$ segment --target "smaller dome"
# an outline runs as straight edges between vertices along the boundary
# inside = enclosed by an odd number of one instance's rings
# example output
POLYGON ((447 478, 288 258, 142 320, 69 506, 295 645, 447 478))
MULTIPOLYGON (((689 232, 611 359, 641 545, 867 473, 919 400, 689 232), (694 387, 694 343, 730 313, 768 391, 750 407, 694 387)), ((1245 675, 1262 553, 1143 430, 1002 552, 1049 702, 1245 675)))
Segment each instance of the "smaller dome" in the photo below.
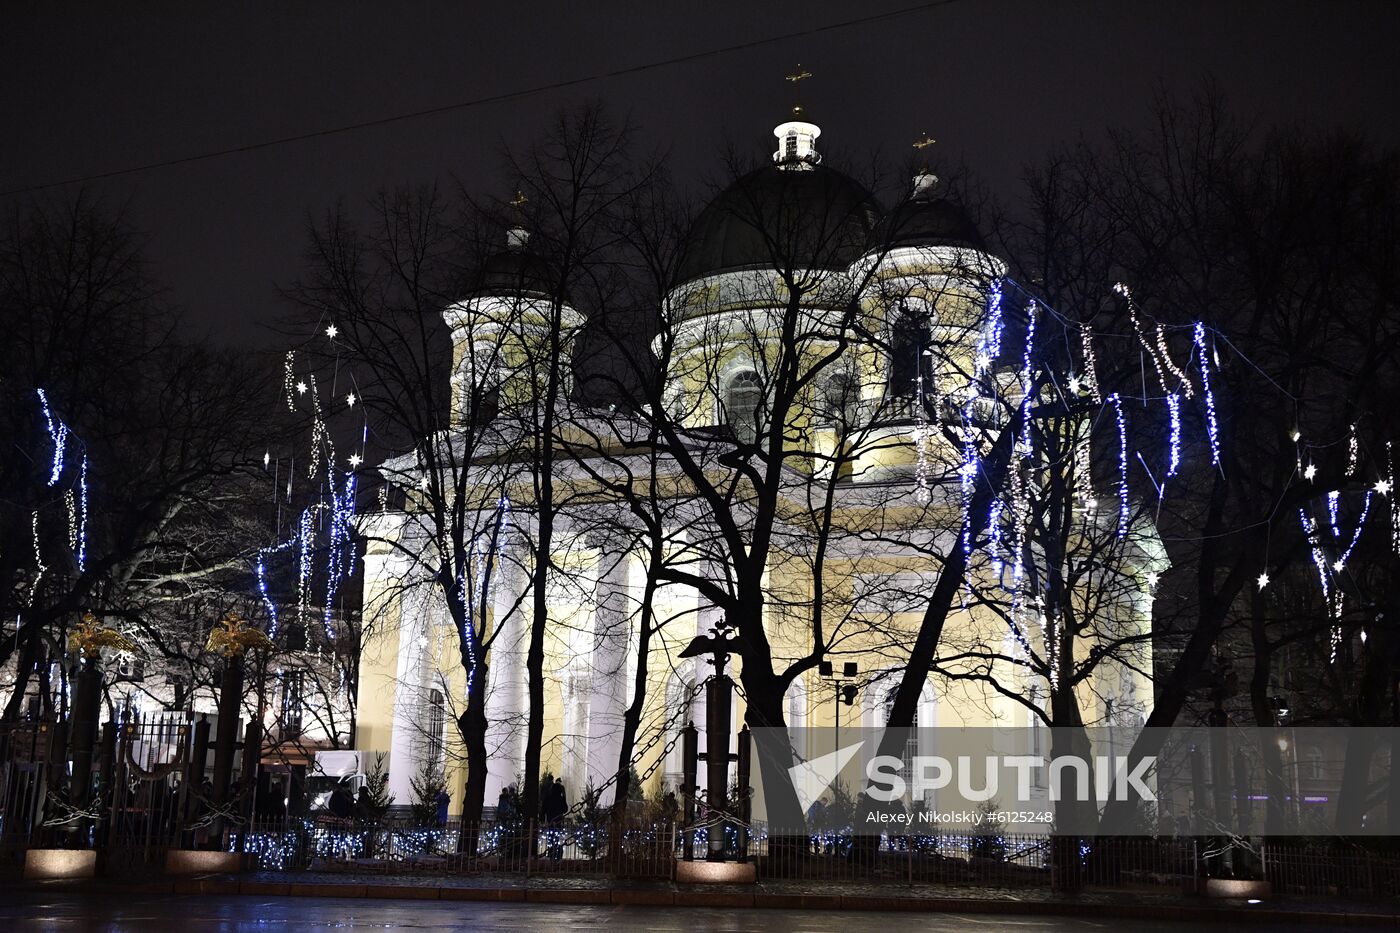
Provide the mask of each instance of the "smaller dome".
POLYGON ((507 249, 487 257, 479 271, 477 287, 473 290, 476 295, 515 295, 535 297, 552 297, 558 288, 558 278, 551 264, 528 246, 529 232, 521 228, 512 228, 507 234, 507 249))
POLYGON ((933 195, 938 178, 929 174, 921 174, 914 179, 914 191, 908 199, 888 212, 875 229, 871 243, 873 249, 902 247, 941 246, 961 247, 986 252, 986 244, 976 226, 962 209, 951 201, 933 195))

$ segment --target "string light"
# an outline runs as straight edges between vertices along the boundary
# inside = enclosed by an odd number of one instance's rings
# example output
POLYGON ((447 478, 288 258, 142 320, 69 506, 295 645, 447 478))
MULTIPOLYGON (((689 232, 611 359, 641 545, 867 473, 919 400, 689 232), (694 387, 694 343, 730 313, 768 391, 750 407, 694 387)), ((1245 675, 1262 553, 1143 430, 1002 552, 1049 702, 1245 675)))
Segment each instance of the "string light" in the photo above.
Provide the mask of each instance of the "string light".
POLYGON ((1168 369, 1177 380, 1180 391, 1189 399, 1194 397, 1194 388, 1186 372, 1174 363, 1166 337, 1165 327, 1158 323, 1155 334, 1157 350, 1168 369))
POLYGON ((1037 316, 1037 306, 1035 301, 1031 300, 1026 307, 1027 329, 1022 361, 1021 376, 1022 399, 1021 406, 1021 424, 1022 428, 1021 449, 1023 457, 1030 458, 1033 453, 1031 440, 1030 409, 1033 390, 1032 378, 1033 374, 1032 364, 1037 316))
POLYGON ((1220 457, 1217 416, 1215 402, 1209 379, 1209 364, 1205 340, 1205 329, 1203 323, 1196 321, 1193 331, 1194 342, 1199 354, 1199 362, 1201 374, 1203 394, 1206 402, 1208 437, 1211 449, 1211 464, 1218 467, 1220 457))
POLYGON ((1365 497, 1362 510, 1355 529, 1349 543, 1333 567, 1339 572, 1343 570, 1352 552, 1356 546, 1368 518, 1373 492, 1367 491, 1365 497))
POLYGON ((36 569, 34 579, 30 589, 29 602, 30 608, 35 608, 35 599, 41 582, 48 568, 43 560, 40 546, 39 523, 39 510, 34 510, 31 515, 31 527, 36 569))
POLYGON ((1091 397, 1096 404, 1102 404, 1104 400, 1101 393, 1097 377, 1097 365, 1091 330, 1084 325, 1081 329, 1081 343, 1084 366, 1084 383, 1088 390, 1091 397))
POLYGON ((78 526, 76 495, 73 489, 65 490, 64 498, 68 517, 68 541, 69 549, 76 552, 78 541, 78 526))
POLYGON ((86 568, 87 538, 87 529, 89 514, 88 467, 88 459, 85 453, 80 463, 78 487, 79 491, 78 500, 78 509, 79 515, 78 524, 77 547, 75 555, 79 571, 84 572, 86 568))
POLYGON ((47 484, 50 488, 57 484, 63 471, 69 428, 64 422, 53 414, 45 390, 36 389, 40 401, 48 432, 53 446, 53 453, 50 472, 47 484))
POLYGON ((1169 412, 1170 445, 1169 450, 1169 463, 1166 476, 1173 477, 1177 475, 1180 462, 1181 419, 1180 414, 1180 397, 1177 393, 1173 392, 1167 395, 1167 401, 1169 412))
POLYGON ((1130 319, 1135 333, 1139 340, 1140 344, 1151 360, 1156 374, 1163 391, 1168 391, 1168 385, 1165 371, 1162 363, 1158 358, 1155 346, 1149 342, 1138 315, 1136 303, 1133 299, 1130 290, 1126 284, 1120 282, 1115 284, 1114 291, 1125 298, 1128 307, 1130 319))
POLYGON ((987 318, 977 345, 974 363, 976 377, 981 377, 994 360, 1000 355, 1004 326, 1004 318, 1002 312, 1002 289, 999 281, 990 288, 987 305, 987 318))
POLYGON ((1349 430, 1348 445, 1348 462, 1346 476, 1355 476, 1359 465, 1359 440, 1357 435, 1355 423, 1351 423, 1349 430))
POLYGON ((288 350, 284 357, 284 372, 283 389, 285 398, 289 411, 296 412, 295 393, 304 392, 304 384, 294 382, 294 351, 288 350))
MULTIPOLYGON (((927 505, 931 500, 931 492, 929 454, 928 450, 930 427, 928 423, 924 393, 924 379, 921 371, 916 380, 916 423, 914 432, 915 452, 915 482, 914 499, 921 505, 927 505)), ((922 358, 920 364, 922 368, 922 358)))
POLYGON ((1124 537, 1128 529, 1130 509, 1128 495, 1127 470, 1127 445, 1126 426, 1121 397, 1116 391, 1108 397, 1114 408, 1119 444, 1119 475, 1118 480, 1119 506, 1118 537, 1124 537))

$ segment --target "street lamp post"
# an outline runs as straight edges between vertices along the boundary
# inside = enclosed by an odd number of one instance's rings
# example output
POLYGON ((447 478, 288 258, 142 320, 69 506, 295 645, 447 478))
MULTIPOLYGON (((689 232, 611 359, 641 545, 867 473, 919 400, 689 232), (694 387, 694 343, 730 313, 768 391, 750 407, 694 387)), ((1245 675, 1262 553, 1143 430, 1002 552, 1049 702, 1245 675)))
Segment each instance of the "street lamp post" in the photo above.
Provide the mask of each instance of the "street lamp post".
MULTIPOLYGON (((854 662, 844 662, 840 675, 835 674, 834 663, 822 660, 819 664, 819 675, 833 686, 834 708, 834 751, 839 749, 840 709, 841 705, 852 706, 857 695, 858 687, 853 681, 858 675, 858 665, 854 662)), ((838 774, 837 785, 839 789, 840 783, 838 774)))

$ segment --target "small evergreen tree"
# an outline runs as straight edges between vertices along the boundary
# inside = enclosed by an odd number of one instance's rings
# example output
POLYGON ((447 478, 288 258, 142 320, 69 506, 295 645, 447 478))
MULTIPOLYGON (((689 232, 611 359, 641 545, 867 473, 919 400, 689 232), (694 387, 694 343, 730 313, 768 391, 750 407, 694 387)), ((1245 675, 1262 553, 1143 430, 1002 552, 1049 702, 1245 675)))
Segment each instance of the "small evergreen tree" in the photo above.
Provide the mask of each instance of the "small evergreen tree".
POLYGON ((383 819, 392 805, 395 798, 388 792, 389 777, 385 764, 386 754, 376 752, 366 776, 367 802, 363 813, 357 813, 358 817, 369 822, 377 823, 383 819))
POLYGON ((416 825, 423 826, 436 825, 438 809, 438 796, 447 789, 445 775, 434 760, 425 760, 418 774, 411 781, 414 800, 411 806, 411 814, 416 825))

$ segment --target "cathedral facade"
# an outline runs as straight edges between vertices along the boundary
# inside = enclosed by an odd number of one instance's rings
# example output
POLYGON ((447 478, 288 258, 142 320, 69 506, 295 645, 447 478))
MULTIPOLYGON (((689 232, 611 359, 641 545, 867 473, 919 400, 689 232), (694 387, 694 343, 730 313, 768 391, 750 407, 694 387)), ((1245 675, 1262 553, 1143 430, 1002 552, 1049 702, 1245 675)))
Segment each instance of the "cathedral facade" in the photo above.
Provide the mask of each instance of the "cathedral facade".
MULTIPOLYGON (((779 513, 764 575, 764 628, 778 670, 822 654, 838 673, 855 666, 843 683, 811 663, 793 678, 783 706, 787 726, 883 726, 943 555, 962 543, 965 456, 943 416, 972 405, 969 374, 993 368, 979 356, 1005 264, 988 250, 973 223, 921 172, 897 207, 885 211, 861 184, 820 162, 817 127, 798 112, 775 128, 773 163, 741 177, 701 212, 660 315, 665 322, 650 348, 663 373, 664 397, 650 418, 586 409, 560 398, 552 474, 562 494, 551 520, 544 669, 545 722, 542 769, 562 778, 572 803, 594 788, 610 804, 628 709, 644 689, 632 763, 648 795, 681 783, 680 729, 688 722, 704 724, 708 657, 681 657, 694 638, 725 629, 724 611, 688 578, 733 585, 727 540, 713 526, 714 501, 695 488, 733 466, 732 452, 763 441, 777 407, 775 385, 801 385, 796 397, 782 401, 782 441, 793 453, 781 464, 779 513), (640 453, 663 421, 672 444, 723 448, 693 476, 673 456, 640 453), (783 366, 810 367, 814 377, 782 383, 783 366), (648 632, 644 677, 638 678, 643 626, 648 632), (800 288, 801 314, 784 313, 800 288)), ((369 516, 364 600, 367 634, 360 662, 357 748, 386 753, 392 794, 406 805, 424 765, 446 767, 455 812, 460 805, 464 755, 454 722, 464 700, 463 651, 441 587, 414 584, 413 552, 434 532, 414 509, 411 486, 406 507, 369 516)), ((524 775, 528 642, 540 549, 529 464, 506 479, 504 451, 527 447, 505 427, 497 441, 464 454, 480 488, 504 491, 479 497, 491 578, 468 599, 489 638, 487 806, 524 775)), ((463 411, 470 394, 489 382, 501 412, 533 398, 530 349, 552 326, 575 332, 584 317, 533 286, 528 234, 517 229, 475 293, 443 311, 454 340, 453 387, 463 411)), ((939 669, 923 684, 917 726, 1036 726, 1050 686, 1017 660, 1006 609, 968 598, 945 624, 939 669)), ((1080 688, 1087 721, 1140 709, 1150 698, 1150 637, 1130 662, 1101 665, 1080 688)), ((1116 632, 1150 633, 1151 593, 1128 588, 1111 609, 1116 632)), ((998 561, 980 561, 971 576, 990 591, 1009 571, 998 561)), ((988 393, 1014 391, 1015 376, 990 374, 988 393)), ((745 696, 734 702, 734 731, 747 719, 745 696)), ((413 471, 405 461, 389 465, 396 484, 413 471)), ((728 663, 737 676, 745 660, 738 653, 728 663)))

